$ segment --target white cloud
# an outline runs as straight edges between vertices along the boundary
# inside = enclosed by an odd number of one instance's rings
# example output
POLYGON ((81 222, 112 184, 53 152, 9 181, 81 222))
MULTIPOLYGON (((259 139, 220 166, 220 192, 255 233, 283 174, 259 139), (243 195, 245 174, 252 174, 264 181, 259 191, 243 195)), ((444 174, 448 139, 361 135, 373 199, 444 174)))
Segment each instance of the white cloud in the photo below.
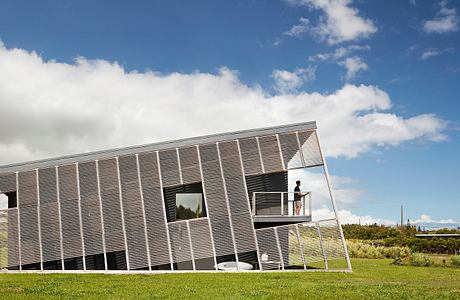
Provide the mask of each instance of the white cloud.
POLYGON ((438 48, 431 48, 429 49, 425 49, 422 53, 420 57, 421 60, 424 60, 441 55, 445 53, 450 53, 454 51, 454 48, 436 49, 438 48))
POLYGON ((341 65, 345 67, 347 71, 345 75, 345 79, 348 81, 354 79, 357 75, 360 72, 368 69, 368 65, 367 64, 363 62, 361 58, 354 56, 356 57, 349 57, 347 58, 343 61, 338 64, 341 65))
MULTIPOLYGON (((373 217, 368 215, 361 216, 353 213, 349 210, 338 210, 339 221, 343 224, 352 224, 371 225, 376 223, 382 225, 392 226, 396 225, 396 221, 386 219, 378 218, 373 217)), ((312 218, 314 221, 327 219, 335 217, 334 212, 326 207, 321 207, 323 208, 316 209, 312 211, 312 218)))
POLYGON ((332 93, 300 92, 272 96, 259 86, 248 86, 241 82, 236 73, 226 68, 221 68, 216 74, 195 72, 188 74, 175 73, 163 74, 150 71, 142 72, 127 72, 119 64, 101 60, 89 60, 79 57, 74 64, 45 61, 37 54, 20 49, 8 49, 1 45, 0 53, 0 164, 10 163, 59 155, 76 153, 228 131, 306 121, 317 120, 326 155, 354 157, 377 146, 394 145, 413 140, 439 141, 445 138, 443 131, 446 125, 444 121, 430 114, 420 115, 406 118, 390 113, 391 99, 385 91, 373 86, 347 84, 332 93))
POLYGON ((271 75, 274 80, 274 88, 277 92, 282 94, 294 92, 299 88, 305 84, 306 82, 314 80, 315 78, 316 67, 312 66, 308 66, 307 68, 297 68, 292 72, 285 70, 274 70, 271 75))
POLYGON ((421 224, 456 224, 460 223, 452 219, 433 220, 429 215, 423 214, 417 219, 415 220, 410 220, 411 224, 416 224, 414 225, 421 224))
POLYGON ((308 32, 310 24, 309 20, 305 18, 301 17, 299 20, 299 24, 294 25, 287 31, 282 34, 284 35, 292 37, 296 37, 298 38, 302 36, 306 33, 308 32))
POLYGON ((436 15, 434 19, 424 21, 423 26, 424 31, 428 33, 441 33, 439 34, 445 33, 454 32, 459 30, 460 17, 458 16, 455 8, 447 8, 447 1, 441 1, 440 4, 441 7, 439 12, 436 15))
POLYGON ((335 62, 336 62, 350 55, 355 52, 360 51, 366 51, 370 50, 370 46, 366 45, 360 46, 362 45, 350 45, 346 47, 341 47, 337 48, 334 52, 322 53, 317 54, 312 56, 309 56, 308 60, 312 62, 324 61, 335 62))
POLYGON ((321 10, 323 14, 320 18, 318 24, 312 27, 310 31, 322 40, 326 40, 330 44, 334 44, 368 37, 375 33, 377 30, 372 20, 360 16, 358 9, 351 7, 352 0, 284 0, 289 4, 297 6, 307 6, 312 9, 321 10))

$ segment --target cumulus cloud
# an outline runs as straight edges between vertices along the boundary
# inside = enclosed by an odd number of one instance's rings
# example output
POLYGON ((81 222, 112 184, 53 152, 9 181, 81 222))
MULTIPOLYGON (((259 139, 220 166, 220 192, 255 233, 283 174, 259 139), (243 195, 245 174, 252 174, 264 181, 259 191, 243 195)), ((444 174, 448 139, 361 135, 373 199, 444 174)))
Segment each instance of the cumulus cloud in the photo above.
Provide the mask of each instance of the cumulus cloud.
POLYGON ((285 70, 274 70, 271 75, 274 80, 274 84, 273 88, 279 93, 283 94, 287 93, 294 92, 299 88, 305 84, 306 82, 314 80, 315 78, 316 67, 312 66, 308 66, 307 68, 297 68, 292 72, 285 70))
POLYGON ((162 74, 151 71, 126 71, 119 64, 103 60, 88 60, 80 57, 72 64, 43 60, 37 53, 19 49, 8 49, 2 45, 0 51, 0 164, 17 162, 65 154, 70 154, 228 131, 306 121, 317 120, 326 155, 353 157, 379 146, 394 145, 413 140, 439 141, 445 138, 443 131, 446 125, 444 121, 431 114, 418 115, 407 118, 390 113, 391 99, 386 92, 374 86, 347 84, 332 93, 302 92, 274 95, 258 86, 249 86, 240 81, 236 72, 223 67, 214 74, 197 72, 188 74, 176 73, 162 74))
POLYGON ((346 69, 345 79, 348 81, 354 79, 357 75, 360 72, 368 69, 368 65, 367 64, 363 62, 361 58, 354 56, 356 57, 349 57, 347 58, 343 61, 338 64, 341 65, 345 67, 346 69))
MULTIPOLYGON (((375 224, 383 225, 392 226, 396 225, 396 221, 380 218, 376 218, 369 215, 365 215, 361 216, 353 213, 349 210, 338 210, 339 221, 343 224, 353 224, 370 225, 375 224)), ((327 219, 335 217, 334 212, 326 207, 321 207, 323 208, 316 209, 312 211, 312 218, 314 221, 327 219)))
POLYGON ((438 56, 446 53, 450 53, 454 51, 456 49, 452 48, 439 49, 435 48, 428 48, 430 49, 425 49, 422 53, 420 57, 421 60, 426 60, 430 58, 438 56))
POLYGON ((416 224, 414 225, 421 224, 456 224, 460 223, 452 219, 433 220, 429 215, 423 214, 417 219, 415 220, 410 220, 411 224, 416 224))
POLYGON ((284 35, 292 37, 296 37, 298 38, 302 36, 306 33, 308 32, 310 23, 308 19, 301 17, 299 20, 299 24, 293 25, 289 30, 284 32, 283 35, 284 35))
POLYGON ((432 20, 427 20, 423 22, 423 28, 425 32, 430 33, 437 33, 442 34, 444 33, 455 32, 459 30, 459 25, 460 19, 455 8, 447 8, 447 1, 440 1, 440 10, 432 20))
POLYGON ((309 31, 320 39, 326 41, 330 44, 334 44, 369 37, 378 30, 371 19, 361 17, 358 9, 351 7, 352 1, 350 0, 284 0, 291 5, 300 6, 306 6, 312 9, 321 11, 322 15, 319 19, 318 23, 310 28, 309 31))
POLYGON ((334 50, 333 52, 321 53, 315 55, 309 56, 308 60, 312 62, 328 61, 329 62, 336 62, 358 51, 366 51, 370 50, 370 46, 366 45, 349 45, 345 47, 340 47, 334 50))

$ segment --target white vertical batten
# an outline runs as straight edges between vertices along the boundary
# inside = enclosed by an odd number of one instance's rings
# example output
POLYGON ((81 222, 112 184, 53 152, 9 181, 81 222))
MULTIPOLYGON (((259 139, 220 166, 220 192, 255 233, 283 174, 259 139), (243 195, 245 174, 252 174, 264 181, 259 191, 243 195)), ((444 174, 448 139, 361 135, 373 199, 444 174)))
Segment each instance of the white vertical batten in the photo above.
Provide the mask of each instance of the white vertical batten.
POLYGON ((283 170, 287 170, 287 166, 285 164, 282 152, 281 143, 280 144, 279 134, 276 134, 276 137, 279 150, 280 156, 281 161, 283 170))
POLYGON ((328 270, 328 260, 327 255, 324 248, 323 243, 322 235, 321 232, 319 222, 315 222, 316 224, 317 231, 320 243, 321 250, 323 255, 324 265, 325 263, 325 269, 328 270))
POLYGON ((65 271, 64 258, 63 242, 62 223, 62 215, 61 210, 60 195, 59 176, 59 171, 58 166, 55 166, 56 187, 57 195, 56 193, 57 198, 58 212, 59 226, 60 242, 61 262, 61 269, 65 271))
POLYGON ((214 241, 212 230, 211 218, 209 217, 208 204, 207 205, 206 191, 204 183, 204 178, 201 160, 201 156, 199 147, 198 145, 194 146, 196 147, 198 159, 200 173, 202 185, 204 201, 205 201, 206 209, 208 216, 207 215, 208 223, 208 227, 209 227, 211 243, 213 252, 214 263, 215 270, 217 270, 217 259, 214 241))
POLYGON ((284 260, 284 258, 281 247, 279 240, 278 229, 277 227, 273 227, 274 229, 275 237, 279 254, 281 266, 283 271, 285 269, 284 260))
POLYGON ((105 233, 104 222, 103 211, 102 200, 100 182, 99 167, 98 160, 95 160, 96 173, 97 183, 97 188, 99 205, 100 215, 101 230, 102 240, 103 249, 104 265, 104 269, 108 271, 108 267, 106 249, 105 233))
POLYGON ((140 194, 142 209, 144 227, 144 231, 146 246, 146 251, 148 263, 148 267, 151 272, 151 266, 150 247, 148 238, 146 217, 145 210, 144 200, 142 184, 140 172, 139 159, 139 155, 135 153, 136 161, 137 172, 139 187, 140 194))
POLYGON ((298 227, 298 224, 295 224, 297 238, 299 245, 300 250, 302 259, 304 266, 305 271, 306 269, 306 263, 304 255, 304 249, 303 244, 301 239, 300 234, 298 227))
POLYGON ((259 157, 262 171, 262 173, 265 173, 265 169, 262 156, 260 144, 259 139, 259 137, 255 137, 257 145, 259 157))
POLYGON ((35 169, 36 177, 37 199, 37 203, 38 231, 39 246, 40 256, 40 270, 43 270, 43 249, 42 245, 41 228, 41 216, 40 209, 41 211, 40 202, 40 197, 39 178, 39 174, 38 169, 35 169))
POLYGON ((186 220, 186 223, 188 235, 190 249, 190 253, 192 262, 193 270, 195 271, 196 269, 194 256, 194 252, 193 250, 191 234, 190 229, 189 220, 186 220))
POLYGON ((239 270, 239 261, 236 242, 234 230, 233 226, 232 215, 229 203, 228 193, 227 192, 226 183, 223 170, 222 161, 220 151, 219 142, 216 142, 216 145, 219 162, 220 170, 224 191, 226 204, 228 212, 228 216, 231 233, 233 244, 235 256, 235 259, 237 263, 237 270, 239 270))
POLYGON ((130 270, 129 253, 126 231, 124 215, 123 202, 122 197, 121 181, 119 163, 119 157, 115 157, 117 169, 117 175, 119 194, 120 207, 121 215, 122 227, 124 240, 125 248, 125 253, 127 268, 128 272, 130 270))
POLYGON ((180 157, 179 152, 179 148, 176 148, 176 154, 178 163, 178 167, 180 182, 181 186, 183 183, 183 177, 182 173, 180 157))
POLYGON ((82 222, 81 203, 81 198, 80 183, 79 170, 79 166, 78 161, 76 164, 75 162, 76 169, 77 189, 77 193, 78 199, 77 204, 78 202, 78 210, 80 226, 80 230, 82 249, 82 253, 83 269, 86 270, 86 253, 84 239, 83 227, 82 222))
POLYGON ((165 202, 163 190, 163 186, 162 179, 160 161, 159 155, 159 151, 155 151, 156 154, 158 171, 159 179, 162 204, 164 219, 167 238, 169 255, 170 259, 170 264, 171 270, 174 270, 173 260, 171 243, 170 239, 169 228, 167 219, 165 202))
POLYGON ((247 201, 248 209, 251 215, 251 225, 253 230, 255 246, 256 246, 257 259, 259 266, 260 270, 263 270, 260 260, 260 255, 261 255, 258 243, 257 236, 255 228, 253 219, 252 218, 251 208, 247 186, 247 184, 245 178, 245 172, 244 167, 240 145, 239 140, 236 140, 238 150, 238 154, 240 161, 242 174, 244 185, 245 193, 247 201))
POLYGON ((18 215, 17 213, 18 223, 18 239, 19 265, 19 270, 22 270, 22 257, 21 252, 22 248, 21 241, 21 233, 20 218, 20 214, 19 187, 19 173, 17 172, 15 172, 16 178, 16 195, 17 207, 18 215))

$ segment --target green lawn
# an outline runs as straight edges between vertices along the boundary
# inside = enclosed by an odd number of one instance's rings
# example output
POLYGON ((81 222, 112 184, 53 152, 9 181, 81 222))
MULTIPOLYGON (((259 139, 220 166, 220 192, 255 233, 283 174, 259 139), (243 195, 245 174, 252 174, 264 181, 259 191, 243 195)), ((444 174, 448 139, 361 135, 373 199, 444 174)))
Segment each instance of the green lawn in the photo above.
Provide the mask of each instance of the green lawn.
POLYGON ((47 275, 33 274, 0 274, 0 299, 21 299, 25 298, 42 299, 58 298, 113 299, 232 299, 363 299, 460 299, 460 269, 437 267, 411 267, 391 265, 391 260, 354 259, 352 263, 354 268, 353 274, 339 273, 223 273, 140 275, 110 275, 96 274, 92 275, 58 274, 47 275))

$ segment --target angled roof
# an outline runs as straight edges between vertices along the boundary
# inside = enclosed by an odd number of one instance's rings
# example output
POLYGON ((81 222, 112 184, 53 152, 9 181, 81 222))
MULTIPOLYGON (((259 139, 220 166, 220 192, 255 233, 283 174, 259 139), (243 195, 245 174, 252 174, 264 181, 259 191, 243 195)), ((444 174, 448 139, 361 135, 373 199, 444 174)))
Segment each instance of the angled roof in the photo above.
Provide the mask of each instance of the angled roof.
POLYGON ((43 168, 80 162, 105 159, 114 157, 140 153, 197 145, 219 142, 223 141, 239 139, 251 137, 270 135, 288 132, 311 130, 317 129, 315 121, 306 122, 284 125, 261 128, 245 130, 195 137, 181 139, 148 144, 121 148, 84 153, 33 161, 0 166, 0 173, 9 173, 34 169, 39 168, 43 168))

